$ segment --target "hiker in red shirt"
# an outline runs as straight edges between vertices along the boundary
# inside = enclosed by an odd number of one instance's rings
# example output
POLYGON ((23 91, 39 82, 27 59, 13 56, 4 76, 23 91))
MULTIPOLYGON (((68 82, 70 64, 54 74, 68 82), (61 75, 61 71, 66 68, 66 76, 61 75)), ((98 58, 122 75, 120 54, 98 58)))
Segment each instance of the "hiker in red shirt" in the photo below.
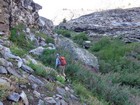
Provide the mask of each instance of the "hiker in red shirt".
POLYGON ((55 68, 58 68, 62 71, 60 71, 63 76, 67 76, 65 74, 66 63, 67 65, 65 57, 61 56, 58 54, 57 55, 55 68))

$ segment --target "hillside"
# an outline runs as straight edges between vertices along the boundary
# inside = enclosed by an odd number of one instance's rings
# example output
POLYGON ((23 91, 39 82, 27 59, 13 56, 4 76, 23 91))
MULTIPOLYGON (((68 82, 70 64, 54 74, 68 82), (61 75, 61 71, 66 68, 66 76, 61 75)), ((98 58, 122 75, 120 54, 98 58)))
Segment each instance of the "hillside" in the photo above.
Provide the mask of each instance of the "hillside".
POLYGON ((83 32, 85 31, 89 36, 94 38, 94 36, 120 36, 118 37, 123 38, 124 41, 129 42, 140 42, 139 30, 140 24, 140 17, 139 19, 140 8, 138 7, 139 8, 121 9, 116 9, 103 11, 99 12, 95 12, 87 15, 82 16, 76 19, 71 20, 65 23, 62 23, 58 26, 66 29, 71 30, 79 32, 83 32))
POLYGON ((139 22, 136 21, 139 16, 139 8, 135 8, 126 10, 113 10, 105 11, 84 16, 59 25, 58 27, 54 27, 53 23, 51 20, 38 16, 38 10, 42 8, 42 7, 31 0, 9 0, 11 1, 4 0, 0 2, 0 16, 1 14, 0 23, 0 105, 140 105, 140 99, 140 52, 139 33, 139 22), (58 53, 66 58, 67 63, 65 72, 67 76, 63 76, 58 68, 55 68, 55 61, 57 52, 58 53), (120 26, 112 26, 112 13, 118 22, 120 26), (123 20, 135 24, 134 31, 130 24, 119 23, 123 20), (132 38, 136 40, 124 41, 127 35, 127 40, 132 38), (118 31, 125 36, 117 35, 118 31), (129 21, 127 16, 124 18, 126 14, 130 17, 129 21), (102 29, 101 25, 107 27, 102 29), (95 16, 100 22, 96 21, 95 16), (89 28, 89 20, 91 24, 89 28), (98 28, 98 23, 101 23, 98 28), (132 16, 128 13, 134 14, 132 16), (94 30, 94 28, 98 29, 100 30, 94 30), (76 23, 76 25, 72 25, 76 23))

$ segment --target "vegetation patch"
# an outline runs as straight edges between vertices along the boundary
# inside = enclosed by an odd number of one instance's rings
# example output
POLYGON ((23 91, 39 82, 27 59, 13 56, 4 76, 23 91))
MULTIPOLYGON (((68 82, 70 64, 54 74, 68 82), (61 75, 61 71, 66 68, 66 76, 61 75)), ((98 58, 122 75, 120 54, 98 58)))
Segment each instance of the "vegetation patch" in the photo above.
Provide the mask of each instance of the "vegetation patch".
POLYGON ((56 32, 57 33, 69 38, 71 37, 71 31, 63 29, 57 29, 56 32))
MULTIPOLYGON (((34 42, 33 42, 28 39, 23 31, 25 27, 23 27, 25 26, 21 24, 15 27, 10 30, 11 32, 10 38, 9 38, 16 46, 16 47, 20 48, 24 50, 23 52, 27 52, 32 49, 34 48, 34 42)), ((14 51, 16 48, 12 47, 14 51)))
POLYGON ((74 42, 80 45, 82 45, 84 41, 87 41, 88 39, 88 38, 85 32, 82 32, 78 34, 73 37, 74 42))

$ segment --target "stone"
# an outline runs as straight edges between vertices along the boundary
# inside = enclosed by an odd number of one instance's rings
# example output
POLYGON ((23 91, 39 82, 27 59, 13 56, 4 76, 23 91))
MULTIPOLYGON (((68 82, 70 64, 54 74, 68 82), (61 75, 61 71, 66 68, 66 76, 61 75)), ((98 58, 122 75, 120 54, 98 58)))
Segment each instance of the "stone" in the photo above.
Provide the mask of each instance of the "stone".
POLYGON ((32 89, 37 90, 38 86, 37 84, 33 84, 32 87, 32 89))
POLYGON ((37 105, 44 105, 44 101, 40 99, 39 100, 37 105))
POLYGON ((56 105, 57 102, 55 101, 53 97, 47 97, 44 99, 46 102, 46 105, 48 104, 55 105, 56 105))
POLYGON ((4 68, 6 67, 0 66, 0 74, 7 74, 7 70, 4 68))
POLYGON ((52 31, 54 28, 53 22, 51 20, 44 18, 46 17, 41 17, 40 15, 39 20, 39 25, 41 28, 41 32, 42 32, 47 35, 53 35, 53 31, 52 31))
POLYGON ((28 78, 29 80, 38 84, 39 85, 44 86, 45 84, 40 80, 34 76, 32 75, 31 74, 28 78))
POLYGON ((60 100, 61 105, 67 105, 69 104, 64 101, 65 100, 60 100))
POLYGON ((56 98, 57 97, 60 99, 62 99, 62 96, 58 94, 56 94, 56 98))
POLYGON ((2 78, 0 78, 0 90, 3 89, 9 89, 10 91, 10 83, 6 80, 2 78))
POLYGON ((40 46, 40 47, 37 48, 30 51, 29 53, 33 54, 34 55, 41 55, 44 50, 44 48, 40 46))
POLYGON ((14 68, 8 67, 7 70, 9 73, 19 78, 22 78, 20 74, 18 74, 14 68))
POLYGON ((21 99, 22 99, 24 104, 27 105, 29 105, 29 102, 27 96, 23 90, 22 93, 20 95, 21 99))
POLYGON ((32 69, 32 68, 28 66, 23 64, 21 67, 21 69, 27 72, 27 73, 31 73, 35 71, 32 69))
POLYGON ((58 87, 56 89, 59 94, 63 96, 67 94, 66 93, 65 89, 58 87))
POLYGON ((26 60, 34 64, 37 64, 37 61, 33 58, 31 56, 27 55, 26 58, 26 60))
POLYGON ((6 67, 10 67, 8 66, 12 67, 13 66, 11 62, 9 62, 5 59, 4 58, 0 58, 0 65, 6 67))
POLYGON ((3 56, 5 59, 14 58, 14 59, 18 59, 18 57, 12 54, 9 48, 5 47, 1 45, 0 46, 0 52, 3 56))
POLYGON ((0 100, 0 105, 4 105, 3 104, 0 100))
POLYGON ((33 94, 38 98, 42 97, 41 96, 41 94, 35 90, 34 89, 33 94))
POLYGON ((70 95, 71 99, 76 100, 78 100, 78 98, 72 94, 70 95))
POLYGON ((31 33, 30 28, 26 28, 26 33, 30 33, 30 31, 31 33))
POLYGON ((11 101, 18 102, 20 98, 20 95, 17 93, 14 92, 8 96, 7 99, 11 101))

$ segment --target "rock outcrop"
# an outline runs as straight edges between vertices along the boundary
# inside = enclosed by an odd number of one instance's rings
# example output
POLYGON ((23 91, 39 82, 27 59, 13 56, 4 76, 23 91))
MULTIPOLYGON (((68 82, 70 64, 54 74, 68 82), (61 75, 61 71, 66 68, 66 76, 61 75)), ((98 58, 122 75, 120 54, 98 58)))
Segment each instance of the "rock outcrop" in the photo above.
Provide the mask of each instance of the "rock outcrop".
MULTIPOLYGON (((12 27, 14 27, 19 24, 23 24, 27 26, 26 27, 38 29, 39 31, 39 28, 44 26, 44 25, 40 26, 41 21, 38 13, 39 10, 43 8, 38 4, 36 3, 32 0, 1 0, 0 3, 0 18, 1 16, 0 21, 0 35, 9 35, 10 33, 9 34, 9 29, 12 27)), ((48 28, 49 32, 45 33, 46 34, 50 34, 52 33, 51 29, 52 31, 53 22, 52 24, 50 20, 46 21, 49 23, 45 23, 45 26, 48 28), (47 24, 50 23, 51 23, 51 26, 47 24)))
POLYGON ((99 68, 98 61, 96 57, 92 54, 90 53, 86 50, 79 47, 78 46, 77 44, 76 44, 71 40, 67 38, 62 37, 60 36, 58 40, 59 40, 57 44, 58 46, 58 47, 62 48, 70 53, 72 57, 76 60, 78 60, 84 64, 85 65, 91 68, 93 69, 91 70, 98 72, 99 68))
POLYGON ((122 37, 125 42, 140 42, 140 34, 139 36, 140 30, 140 8, 138 7, 139 8, 123 9, 116 9, 99 12, 96 12, 91 14, 85 15, 67 22, 68 23, 61 23, 58 27, 67 29, 72 30, 77 32, 81 32, 86 31, 89 35, 90 36, 95 36, 99 35, 104 36, 102 35, 113 36, 118 36, 122 37))
POLYGON ((39 25, 40 31, 48 35, 52 35, 53 33, 52 29, 54 28, 53 22, 50 20, 40 16, 39 19, 39 25))

